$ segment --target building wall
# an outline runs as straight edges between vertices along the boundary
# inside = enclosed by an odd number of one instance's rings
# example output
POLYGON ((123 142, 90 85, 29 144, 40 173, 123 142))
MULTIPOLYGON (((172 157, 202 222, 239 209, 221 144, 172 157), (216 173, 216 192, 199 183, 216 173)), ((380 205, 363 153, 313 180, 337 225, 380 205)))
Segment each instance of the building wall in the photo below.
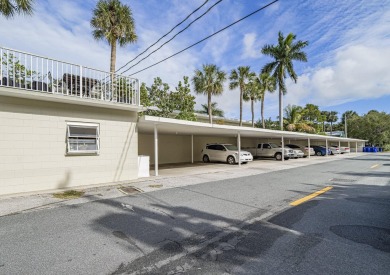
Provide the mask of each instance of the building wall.
POLYGON ((138 171, 138 135, 136 129, 137 114, 134 112, 92 107, 0 96, 0 195, 25 192, 29 192, 91 185, 136 179, 138 171), (83 122, 98 123, 100 127, 100 155, 76 155, 70 156, 66 154, 66 144, 67 122, 83 122))

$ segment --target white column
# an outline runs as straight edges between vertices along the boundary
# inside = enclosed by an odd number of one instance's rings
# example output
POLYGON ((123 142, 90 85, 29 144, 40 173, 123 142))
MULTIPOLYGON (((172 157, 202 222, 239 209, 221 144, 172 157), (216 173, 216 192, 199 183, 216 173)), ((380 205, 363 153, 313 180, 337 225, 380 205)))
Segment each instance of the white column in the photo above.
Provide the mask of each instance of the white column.
POLYGON ((350 143, 348 140, 348 147, 350 150, 349 154, 350 152, 351 154, 351 150, 350 143))
POLYGON ((340 152, 339 150, 340 154, 338 155, 341 155, 341 142, 339 140, 339 148, 340 152))
POLYGON ((325 156, 328 156, 328 141, 326 138, 326 152, 325 156))
POLYGON ((154 147, 155 163, 155 176, 158 176, 158 137, 157 124, 155 124, 154 127, 154 147))
POLYGON ((358 146, 358 142, 356 142, 355 152, 357 155, 358 146))
POLYGON ((310 138, 308 138, 308 150, 309 148, 308 156, 309 160, 311 156, 310 152, 311 154, 310 140, 310 138))
POLYGON ((241 141, 240 134, 238 131, 237 138, 238 156, 238 164, 240 168, 241 165, 240 157, 241 155, 241 141))
POLYGON ((192 134, 191 136, 191 163, 194 163, 194 145, 193 147, 194 143, 194 138, 192 134))
POLYGON ((282 160, 284 163, 284 138, 282 135, 281 139, 282 145, 282 160))

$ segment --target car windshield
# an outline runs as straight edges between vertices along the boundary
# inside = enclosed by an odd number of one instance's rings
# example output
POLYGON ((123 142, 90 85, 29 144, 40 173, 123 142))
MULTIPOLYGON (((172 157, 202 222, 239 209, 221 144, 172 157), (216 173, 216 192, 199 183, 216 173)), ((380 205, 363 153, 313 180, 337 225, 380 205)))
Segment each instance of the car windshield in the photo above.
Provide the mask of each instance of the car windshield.
POLYGON ((270 146, 273 148, 278 148, 281 146, 275 145, 277 144, 270 143, 270 146))
POLYGON ((225 146, 227 150, 231 151, 238 150, 237 146, 233 145, 223 145, 225 146))

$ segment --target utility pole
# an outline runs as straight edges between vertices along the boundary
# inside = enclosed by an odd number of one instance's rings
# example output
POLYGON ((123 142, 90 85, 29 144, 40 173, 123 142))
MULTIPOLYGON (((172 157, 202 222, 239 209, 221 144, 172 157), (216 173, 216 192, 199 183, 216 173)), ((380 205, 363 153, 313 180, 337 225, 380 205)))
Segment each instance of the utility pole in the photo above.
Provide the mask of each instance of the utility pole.
POLYGON ((347 114, 345 114, 345 136, 347 139, 347 114))

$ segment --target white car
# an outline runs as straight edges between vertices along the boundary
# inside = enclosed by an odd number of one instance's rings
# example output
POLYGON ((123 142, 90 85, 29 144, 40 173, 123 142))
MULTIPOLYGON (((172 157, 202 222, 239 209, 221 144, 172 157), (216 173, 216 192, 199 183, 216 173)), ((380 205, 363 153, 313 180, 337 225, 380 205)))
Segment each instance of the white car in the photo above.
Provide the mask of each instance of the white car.
POLYGON ((245 163, 253 161, 253 157, 251 153, 246 151, 240 151, 240 159, 238 156, 238 150, 237 146, 230 144, 207 144, 203 150, 202 148, 202 158, 203 162, 217 161, 218 162, 226 162, 229 164, 233 164, 238 163, 239 159, 241 163, 245 163))
POLYGON ((338 148, 340 148, 340 153, 342 154, 346 153, 350 153, 350 149, 351 148, 342 146, 338 148))
POLYGON ((341 152, 340 148, 337 146, 330 146, 329 148, 331 151, 331 155, 340 154, 341 152))
POLYGON ((313 148, 308 148, 310 147, 300 145, 292 144, 286 144, 285 146, 290 148, 294 150, 300 150, 304 154, 303 156, 304 158, 310 155, 310 156, 314 156, 315 154, 315 152, 313 148))
POLYGON ((300 158, 304 157, 304 153, 299 149, 293 149, 294 154, 294 158, 300 158))

